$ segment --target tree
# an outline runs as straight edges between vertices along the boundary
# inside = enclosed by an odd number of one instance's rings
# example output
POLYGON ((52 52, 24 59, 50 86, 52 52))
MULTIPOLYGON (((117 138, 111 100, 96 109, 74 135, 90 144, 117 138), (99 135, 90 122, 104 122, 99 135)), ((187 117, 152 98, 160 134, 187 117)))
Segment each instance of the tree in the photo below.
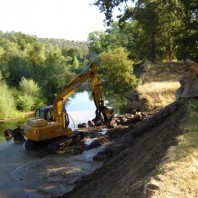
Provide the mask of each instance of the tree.
POLYGON ((119 48, 113 49, 109 49, 109 50, 102 53, 101 56, 101 66, 104 73, 103 74, 108 85, 110 89, 115 91, 115 93, 124 94, 132 90, 137 86, 140 81, 133 74, 133 69, 132 65, 133 63, 132 61, 128 59, 128 55, 127 51, 123 48, 119 48))
POLYGON ((32 64, 33 67, 38 67, 42 65, 43 65, 43 64, 45 60, 45 49, 43 45, 37 42, 36 42, 32 44, 30 44, 28 43, 25 47, 24 51, 24 55, 26 59, 27 59, 30 64, 32 64))
POLYGON ((102 31, 95 31, 90 33, 89 32, 88 39, 88 43, 89 51, 94 52, 97 54, 99 54, 104 51, 106 47, 105 44, 105 33, 102 31))
POLYGON ((144 56, 143 58, 146 58, 154 62, 158 59, 162 59, 167 58, 171 59, 175 57, 175 55, 180 59, 185 59, 187 56, 195 60, 197 59, 198 46, 197 42, 198 34, 197 26, 198 26, 198 13, 197 9, 198 5, 198 0, 188 0, 190 1, 182 0, 178 1, 172 0, 155 0, 157 1, 149 0, 105 0, 107 1, 100 0, 96 0, 94 5, 98 6, 100 11, 104 13, 106 17, 107 25, 112 23, 113 12, 116 8, 120 11, 120 15, 116 16, 119 20, 120 27, 123 28, 126 23, 130 21, 132 22, 136 22, 136 29, 132 31, 131 38, 136 34, 138 42, 134 42, 135 47, 139 47, 140 54, 144 56), (133 7, 128 6, 127 3, 131 4, 133 7), (136 30, 138 34, 135 33, 136 30))
POLYGON ((44 95, 48 102, 46 103, 52 103, 55 95, 70 81, 73 76, 73 74, 70 70, 70 66, 66 64, 66 59, 62 54, 61 49, 57 47, 51 46, 48 50, 47 55, 46 53, 46 58, 44 66, 38 71, 39 73, 40 80, 38 80, 39 84, 42 85, 44 95))
POLYGON ((177 38, 175 39, 176 45, 176 52, 177 56, 181 59, 190 58, 196 61, 198 61, 198 55, 197 57, 198 51, 198 28, 197 30, 198 24, 198 0, 188 0, 190 1, 181 0, 180 6, 178 8, 178 16, 179 16, 181 20, 181 24, 179 29, 177 33, 177 38))

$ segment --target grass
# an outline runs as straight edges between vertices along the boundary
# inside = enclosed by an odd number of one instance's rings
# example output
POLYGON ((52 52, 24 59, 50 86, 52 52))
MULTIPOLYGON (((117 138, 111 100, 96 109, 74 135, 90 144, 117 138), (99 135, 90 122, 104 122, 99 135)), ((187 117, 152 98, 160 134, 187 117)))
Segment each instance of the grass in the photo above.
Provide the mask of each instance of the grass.
POLYGON ((172 198, 194 198, 198 197, 198 101, 194 100, 190 100, 186 105, 188 110, 185 116, 187 118, 185 122, 181 125, 181 130, 183 130, 183 134, 178 137, 178 145, 170 147, 166 155, 165 159, 166 159, 163 163, 159 165, 158 170, 159 168, 159 174, 154 178, 157 182, 159 186, 158 190, 153 191, 152 197, 156 198, 160 197, 167 198, 171 197, 172 198))
POLYGON ((168 62, 159 64, 150 64, 149 62, 145 62, 143 72, 140 77, 142 81, 143 84, 137 87, 137 91, 140 100, 136 101, 133 101, 132 108, 135 108, 143 111, 150 110, 163 107, 168 104, 176 100, 176 91, 180 86, 178 79, 180 78, 184 71, 186 66, 185 63, 178 62, 176 63, 172 62, 168 62))
POLYGON ((137 87, 137 92, 139 96, 140 101, 142 101, 143 102, 146 109, 150 109, 149 110, 158 108, 163 107, 168 104, 176 100, 176 90, 180 87, 179 82, 171 81, 165 81, 163 82, 158 82, 146 83, 137 87))

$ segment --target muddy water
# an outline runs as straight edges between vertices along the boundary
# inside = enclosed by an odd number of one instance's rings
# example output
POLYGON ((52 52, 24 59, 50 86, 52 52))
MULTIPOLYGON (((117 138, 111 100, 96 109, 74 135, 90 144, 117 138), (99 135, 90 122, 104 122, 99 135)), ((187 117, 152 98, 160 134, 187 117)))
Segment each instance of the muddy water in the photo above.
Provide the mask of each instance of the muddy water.
MULTIPOLYGON (((102 163, 93 161, 93 156, 103 147, 99 147, 88 151, 86 151, 79 155, 71 155, 67 154, 51 155, 47 154, 45 150, 33 151, 27 151, 24 147, 24 143, 14 143, 13 140, 7 141, 2 137, 0 137, 0 198, 37 198, 49 197, 62 195, 67 192, 68 192, 75 186, 75 182, 81 178, 81 177, 89 174, 102 165, 102 163)), ((74 97, 67 107, 67 109, 75 123, 81 122, 81 123, 93 118, 95 108, 91 103, 91 108, 88 104, 87 108, 80 102, 76 102, 74 97), (69 105, 73 102, 82 106, 80 112, 76 106, 73 108, 69 105), (75 115, 79 115, 76 118, 75 115)), ((83 100, 87 101, 89 98, 87 93, 83 92, 76 96, 77 100, 83 100)), ((5 127, 1 123, 0 130, 0 134, 2 134, 5 127)), ((14 128, 14 124, 10 122, 11 128, 14 128)), ((8 127, 10 123, 6 123, 6 127, 8 127)))

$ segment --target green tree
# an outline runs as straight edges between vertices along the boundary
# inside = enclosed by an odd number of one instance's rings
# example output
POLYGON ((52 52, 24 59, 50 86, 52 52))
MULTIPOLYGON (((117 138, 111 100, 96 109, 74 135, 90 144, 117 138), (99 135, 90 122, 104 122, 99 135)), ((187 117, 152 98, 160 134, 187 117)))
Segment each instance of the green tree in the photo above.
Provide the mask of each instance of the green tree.
POLYGON ((124 94, 130 91, 131 91, 138 85, 139 81, 133 74, 133 66, 132 68, 133 63, 132 61, 128 59, 128 55, 127 51, 123 48, 117 48, 115 49, 110 49, 107 51, 102 53, 101 56, 101 66, 104 73, 103 74, 107 83, 109 87, 109 89, 114 90, 115 93, 124 94))
POLYGON ((23 77, 22 77, 20 82, 19 85, 19 91, 20 89, 19 95, 17 101, 18 107, 23 110, 25 111, 29 111, 34 109, 36 107, 40 105, 39 94, 40 96, 40 89, 37 83, 31 79, 27 79, 23 77))
POLYGON ((105 32, 101 31, 95 31, 90 33, 89 32, 88 39, 88 43, 89 51, 96 52, 94 53, 99 54, 104 51, 106 47, 105 42, 105 32))
POLYGON ((198 1, 196 0, 188 0, 190 1, 181 0, 180 7, 179 5, 177 9, 178 11, 177 13, 181 20, 181 24, 180 27, 177 32, 177 36, 175 40, 176 45, 176 52, 177 56, 181 59, 190 58, 196 61, 198 61, 198 55, 197 57, 198 51, 198 5, 198 1))
POLYGON ((136 1, 132 0, 105 0, 107 1, 100 0, 96 0, 94 4, 99 7, 99 10, 105 14, 107 23, 111 25, 112 21, 113 12, 117 7, 120 11, 120 15, 118 16, 120 27, 123 28, 125 24, 131 21, 136 25, 134 30, 131 31, 131 39, 133 40, 128 43, 133 45, 132 46, 138 53, 141 58, 146 58, 154 62, 159 59, 163 59, 166 58, 171 59, 175 57, 175 55, 180 59, 184 59, 187 57, 197 60, 198 46, 197 42, 198 34, 197 25, 198 27, 198 16, 197 12, 198 2, 197 0, 191 0, 187 1, 183 0, 178 1, 172 0, 155 0, 157 1, 149 0, 140 0, 136 1), (129 7, 126 3, 132 3, 133 7, 129 7))
POLYGON ((27 59, 30 64, 35 67, 35 66, 39 66, 43 65, 43 64, 45 60, 45 49, 43 45, 37 42, 30 44, 29 43, 25 46, 24 53, 25 58, 27 59))
POLYGON ((79 68, 82 63, 83 66, 86 55, 87 57, 87 52, 83 53, 82 49, 78 48, 73 48, 75 47, 68 49, 66 49, 62 50, 63 55, 67 58, 66 59, 67 64, 72 65, 70 66, 74 66, 70 69, 75 72, 78 71, 79 68))
POLYGON ((79 67, 79 62, 76 56, 74 56, 73 65, 72 66, 74 67, 71 67, 75 70, 77 70, 79 67))
POLYGON ((51 46, 46 55, 46 59, 44 65, 39 72, 40 74, 40 80, 38 81, 41 86, 42 84, 44 95, 48 102, 46 103, 52 103, 55 95, 70 81, 73 76, 73 73, 69 71, 71 71, 70 66, 66 64, 66 59, 62 54, 61 49, 53 46, 51 46))

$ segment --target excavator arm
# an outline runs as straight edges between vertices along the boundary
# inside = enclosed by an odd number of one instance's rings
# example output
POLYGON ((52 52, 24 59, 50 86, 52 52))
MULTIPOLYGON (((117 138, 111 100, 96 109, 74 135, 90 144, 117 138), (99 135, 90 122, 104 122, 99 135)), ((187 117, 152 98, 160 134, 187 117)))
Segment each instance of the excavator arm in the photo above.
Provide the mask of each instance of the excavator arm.
MULTIPOLYGON (((67 127, 68 123, 68 121, 66 111, 64 108, 65 102, 65 100, 79 88, 82 84, 88 80, 90 80, 92 89, 92 93, 94 100, 95 105, 97 110, 101 112, 105 116, 108 109, 110 108, 105 107, 103 103, 100 86, 100 82, 98 76, 96 63, 95 65, 94 63, 87 67, 66 86, 64 88, 60 94, 59 94, 55 100, 53 105, 54 107, 54 121, 62 124, 62 128, 67 127)), ((111 112, 113 113, 112 109, 111 112)))

